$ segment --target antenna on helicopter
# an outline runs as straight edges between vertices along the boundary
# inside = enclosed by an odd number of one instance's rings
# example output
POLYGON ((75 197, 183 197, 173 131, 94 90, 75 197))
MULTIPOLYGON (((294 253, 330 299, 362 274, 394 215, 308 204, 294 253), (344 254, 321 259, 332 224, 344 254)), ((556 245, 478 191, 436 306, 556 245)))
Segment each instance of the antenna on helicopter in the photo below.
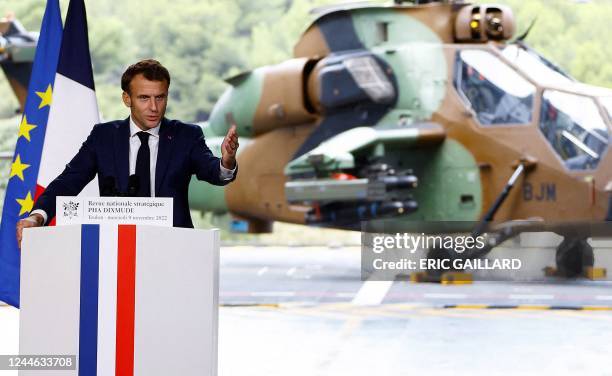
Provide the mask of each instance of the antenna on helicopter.
POLYGON ((415 5, 420 5, 432 3, 462 3, 465 1, 463 0, 394 0, 394 3, 398 5, 402 5, 404 3, 411 3, 415 5))
POLYGON ((439 0, 394 0, 394 3, 400 5, 404 3, 411 3, 416 5, 425 4, 433 2, 442 2, 439 0))
POLYGON ((532 21, 528 27, 523 34, 522 34, 516 38, 516 42, 523 42, 526 38, 537 20, 537 15, 532 21))

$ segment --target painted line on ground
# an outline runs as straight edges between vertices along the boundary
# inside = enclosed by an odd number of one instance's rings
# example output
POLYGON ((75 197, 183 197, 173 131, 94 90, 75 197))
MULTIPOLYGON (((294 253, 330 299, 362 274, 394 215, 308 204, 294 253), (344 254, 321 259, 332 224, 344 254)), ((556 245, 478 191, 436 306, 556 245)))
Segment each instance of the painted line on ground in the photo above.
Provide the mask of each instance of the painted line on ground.
POLYGON ((364 306, 365 305, 380 305, 390 289, 393 284, 393 281, 377 281, 369 280, 364 282, 362 286, 356 295, 353 299, 351 303, 354 305, 364 306))
POLYGON ((570 306, 548 305, 497 305, 475 304, 459 304, 455 305, 445 305, 440 308, 447 309, 505 309, 528 310, 569 310, 574 311, 578 310, 591 311, 612 311, 612 306, 570 306))
POLYGON ((277 291, 275 292, 254 292, 250 293, 250 296, 257 297, 293 297, 297 294, 295 292, 287 291, 277 291))
POLYGON ((463 299, 467 298, 467 294, 459 294, 439 293, 424 293, 422 298, 431 299, 463 299))
MULTIPOLYGON (((468 312, 487 311, 494 313, 528 311, 555 311, 565 315, 577 315, 581 312, 592 312, 609 313, 605 315, 587 316, 589 317, 608 320, 612 318, 609 314, 612 310, 612 306, 565 306, 543 305, 497 305, 473 304, 414 306, 402 304, 386 304, 375 306, 356 306, 350 303, 312 304, 312 302, 270 303, 244 302, 246 303, 229 303, 219 304, 223 308, 255 308, 279 310, 291 314, 302 314, 319 317, 325 317, 335 319, 344 319, 346 315, 351 316, 404 318, 418 318, 432 316, 464 317, 481 319, 488 316, 472 315, 468 312)), ((545 318, 548 316, 537 316, 534 318, 545 318)))
POLYGON ((356 294, 357 293, 353 293, 339 292, 340 293, 335 293, 335 296, 341 298, 354 298, 356 294))
POLYGON ((265 304, 261 303, 223 303, 218 305, 221 307, 227 307, 231 308, 240 307, 262 307, 275 308, 279 308, 281 304, 275 304, 269 303, 265 304))
POLYGON ((551 300, 555 298, 555 296, 554 295, 546 294, 510 294, 507 299, 518 300, 551 300))

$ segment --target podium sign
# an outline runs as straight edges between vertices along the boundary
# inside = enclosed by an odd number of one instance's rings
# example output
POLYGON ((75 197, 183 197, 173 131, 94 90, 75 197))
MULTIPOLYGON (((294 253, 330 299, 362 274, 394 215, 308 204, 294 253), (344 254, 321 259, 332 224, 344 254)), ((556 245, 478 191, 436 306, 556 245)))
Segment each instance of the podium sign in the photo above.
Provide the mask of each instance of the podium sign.
MULTIPOLYGON (((219 230, 201 230, 128 225, 87 225, 29 228, 24 231, 21 256, 20 354, 43 354, 76 355, 78 370, 52 371, 54 375, 128 376, 217 375, 218 279, 219 251, 219 230)), ((19 375, 47 375, 50 371, 22 370, 19 375)))
POLYGON ((83 224, 122 224, 155 225, 173 227, 173 198, 132 197, 86 197, 58 196, 56 200, 56 225, 83 224))

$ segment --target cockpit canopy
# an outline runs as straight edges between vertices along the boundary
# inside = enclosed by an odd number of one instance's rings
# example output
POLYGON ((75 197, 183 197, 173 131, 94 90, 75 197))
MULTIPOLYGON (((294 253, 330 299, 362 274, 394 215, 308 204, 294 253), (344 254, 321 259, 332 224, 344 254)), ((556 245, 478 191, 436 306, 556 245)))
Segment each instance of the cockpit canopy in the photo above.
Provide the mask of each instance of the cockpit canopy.
POLYGON ((548 89, 544 91, 540 114, 539 128, 554 149, 564 162, 565 166, 571 170, 594 170, 608 147, 609 135, 608 129, 593 98, 548 89))
POLYGON ((571 170, 590 170, 595 169, 608 147, 610 136, 609 126, 612 112, 612 92, 605 89, 594 88, 579 83, 532 50, 516 44, 502 46, 499 52, 493 49, 471 48, 462 49, 456 52, 454 85, 463 100, 473 111, 478 122, 484 127, 530 125, 537 113, 539 130, 563 162, 564 166, 571 170), (535 98, 539 98, 539 108, 535 108, 537 102, 535 98))
POLYGON ((484 125, 507 124, 528 124, 532 122, 533 103, 536 87, 490 51, 479 49, 466 49, 458 51, 456 63, 455 86, 474 111, 480 123, 484 125))

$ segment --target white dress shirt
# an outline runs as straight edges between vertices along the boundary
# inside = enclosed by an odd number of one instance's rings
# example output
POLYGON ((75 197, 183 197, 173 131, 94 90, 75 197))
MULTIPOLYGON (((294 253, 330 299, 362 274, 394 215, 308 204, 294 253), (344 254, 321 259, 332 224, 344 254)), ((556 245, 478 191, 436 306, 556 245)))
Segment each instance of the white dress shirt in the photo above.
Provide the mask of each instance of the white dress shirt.
MULTIPOLYGON (((155 175, 159 141, 159 132, 160 128, 159 124, 155 127, 147 130, 145 132, 149 133, 148 143, 150 151, 150 177, 151 197, 155 197, 155 175)), ((137 135, 138 132, 142 131, 135 123, 130 116, 129 170, 129 174, 131 175, 135 174, 137 156, 141 143, 140 139, 137 135)), ((220 163, 220 179, 226 181, 232 179, 236 170, 236 166, 234 169, 227 169, 220 163)), ((40 214, 44 219, 43 223, 47 223, 48 216, 46 212, 40 209, 32 211, 30 215, 36 214, 40 214)))

